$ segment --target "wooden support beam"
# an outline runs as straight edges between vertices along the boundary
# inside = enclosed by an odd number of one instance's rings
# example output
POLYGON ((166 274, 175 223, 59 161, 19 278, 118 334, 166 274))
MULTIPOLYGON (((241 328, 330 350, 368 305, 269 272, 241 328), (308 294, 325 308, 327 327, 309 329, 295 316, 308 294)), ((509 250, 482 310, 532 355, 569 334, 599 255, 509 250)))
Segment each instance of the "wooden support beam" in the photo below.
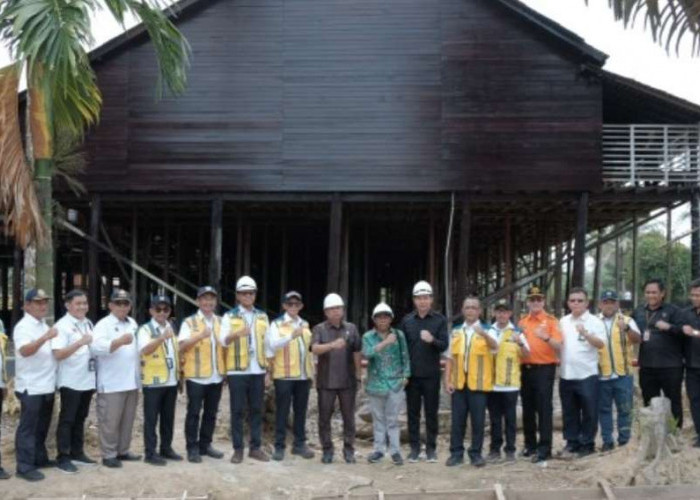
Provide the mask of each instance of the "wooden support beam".
POLYGON ((341 265, 339 294, 343 297, 345 301, 349 301, 349 278, 350 246, 349 242, 350 238, 350 220, 346 220, 343 226, 342 235, 341 265))
POLYGON ((211 206, 210 247, 210 257, 208 283, 212 286, 220 290, 222 274, 222 254, 223 234, 222 230, 223 218, 223 200, 220 198, 215 198, 212 202, 211 206))
MULTIPOLYGON (((99 269, 99 249, 97 245, 91 241, 89 246, 88 265, 88 269, 89 278, 88 282, 89 306, 89 316, 92 321, 96 323, 101 311, 101 279, 99 269)), ((90 235, 93 240, 98 240, 101 217, 102 204, 100 194, 95 194, 91 201, 90 224, 90 235)))
POLYGON ((23 299, 22 294, 22 281, 24 257, 22 249, 16 245, 13 252, 13 268, 12 285, 13 305, 11 317, 11 324, 5 326, 9 328, 15 328, 14 327, 20 319, 21 315, 23 299))
POLYGON ((263 233, 262 266, 262 284, 261 305, 265 311, 268 307, 268 299, 269 291, 268 287, 269 275, 268 267, 269 255, 269 224, 264 225, 263 233))
POLYGON ((632 239, 632 300, 633 306, 636 306, 639 295, 638 286, 639 288, 639 277, 638 254, 638 239, 639 229, 638 216, 635 214, 633 218, 632 239))
POLYGON ((460 304, 462 299, 469 293, 468 284, 470 251, 469 247, 471 228, 471 210, 469 198, 465 196, 462 202, 460 229, 459 237, 458 252, 457 279, 457 284, 454 295, 455 300, 453 304, 460 304))
POLYGON ((235 263, 235 279, 237 279, 244 274, 243 265, 244 261, 243 232, 243 218, 240 213, 237 218, 236 231, 236 240, 235 263))
POLYGON ((557 318, 562 316, 563 289, 562 291, 563 280, 562 278, 563 272, 563 248, 564 244, 561 240, 556 243, 554 280, 554 311, 557 318))
POLYGON ((428 271, 428 280, 434 287, 436 284, 436 265, 435 258, 436 254, 435 235, 435 221, 434 212, 431 208, 429 211, 428 238, 428 263, 427 267, 428 271))
POLYGON ((343 204, 338 195, 331 201, 330 208, 329 235, 328 258, 327 289, 327 293, 339 291, 340 287, 341 258, 342 242, 342 230, 343 204))
POLYGON ((700 278, 700 189, 693 189, 690 199, 690 209, 691 229, 692 233, 691 240, 691 278, 694 279, 700 278))
POLYGON ((171 235, 171 222, 169 217, 165 217, 165 222, 163 242, 163 271, 162 275, 164 281, 168 282, 168 277, 170 265, 170 257, 171 235))
POLYGON ((592 296, 590 302, 590 308, 593 313, 596 310, 597 302, 600 295, 600 285, 602 266, 602 245, 598 244, 595 249, 595 257, 594 278, 592 296))
POLYGON ((584 192, 580 194, 578 202, 576 226, 575 245, 574 252, 573 267, 572 286, 583 286, 585 277, 585 251, 588 220, 588 210, 589 192, 584 192))
POLYGON ((252 228, 250 223, 246 223, 243 233, 244 233, 243 248, 243 272, 246 276, 251 274, 251 259, 252 233, 252 228))
POLYGON ((0 309, 4 312, 8 310, 9 304, 9 297, 11 293, 9 286, 9 266, 7 262, 3 262, 0 272, 0 286, 2 289, 2 303, 0 309))
MULTIPOLYGON (((132 208, 131 240, 131 260, 134 262, 138 262, 138 242, 139 220, 136 208, 132 208)), ((138 289, 137 284, 138 276, 135 268, 131 267, 130 288, 130 293, 133 299, 136 295, 138 289)))
POLYGON ((666 233, 666 277, 665 281, 668 299, 670 301, 672 300, 671 296, 673 288, 672 277, 672 260, 673 256, 672 251, 672 241, 673 237, 672 230, 672 209, 670 205, 667 210, 666 233))
POLYGON ((280 291, 278 295, 281 298, 283 294, 287 291, 288 283, 288 235, 287 228, 283 226, 282 231, 281 255, 280 274, 280 291))

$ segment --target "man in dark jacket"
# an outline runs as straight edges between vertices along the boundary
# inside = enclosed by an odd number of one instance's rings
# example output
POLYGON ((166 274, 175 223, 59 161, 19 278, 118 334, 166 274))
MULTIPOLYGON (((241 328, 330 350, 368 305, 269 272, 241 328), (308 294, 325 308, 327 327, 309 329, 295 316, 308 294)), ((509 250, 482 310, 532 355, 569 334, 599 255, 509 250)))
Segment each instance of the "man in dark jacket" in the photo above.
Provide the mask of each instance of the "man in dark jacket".
POLYGON ((681 316, 682 330, 684 334, 684 353, 686 380, 686 390, 690 404, 691 414, 697 436, 693 446, 700 447, 700 278, 690 283, 690 296, 691 306, 683 310, 681 316))
POLYGON ((441 369, 440 361, 443 353, 448 347, 447 321, 444 316, 432 310, 433 298, 432 286, 424 281, 420 281, 413 287, 413 301, 415 310, 403 318, 399 329, 404 332, 408 346, 411 366, 411 377, 406 388, 409 437, 411 449, 408 458, 408 462, 417 462, 420 455, 420 426, 421 404, 424 408, 426 425, 426 458, 428 462, 437 462, 436 443, 438 428, 438 416, 441 369))

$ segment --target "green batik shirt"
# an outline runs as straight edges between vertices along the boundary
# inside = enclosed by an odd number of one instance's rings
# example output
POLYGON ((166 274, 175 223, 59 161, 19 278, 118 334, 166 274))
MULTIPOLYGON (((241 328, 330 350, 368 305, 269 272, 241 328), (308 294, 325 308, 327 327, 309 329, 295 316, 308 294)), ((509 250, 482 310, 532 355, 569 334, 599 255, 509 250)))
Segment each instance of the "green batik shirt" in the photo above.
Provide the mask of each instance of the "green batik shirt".
POLYGON ((371 395, 376 395, 380 396, 403 389, 403 380, 410 377, 410 365, 407 344, 403 332, 397 329, 391 328, 389 333, 394 333, 397 337, 397 342, 386 347, 378 352, 374 349, 383 339, 374 329, 364 333, 362 341, 362 354, 368 361, 368 377, 366 385, 366 392, 371 395))

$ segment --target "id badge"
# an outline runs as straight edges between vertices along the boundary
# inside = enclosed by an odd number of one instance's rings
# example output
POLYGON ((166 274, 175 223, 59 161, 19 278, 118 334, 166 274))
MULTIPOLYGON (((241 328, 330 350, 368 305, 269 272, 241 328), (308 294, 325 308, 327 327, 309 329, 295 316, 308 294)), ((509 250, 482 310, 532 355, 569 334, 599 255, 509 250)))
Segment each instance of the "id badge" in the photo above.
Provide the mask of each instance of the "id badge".
POLYGON ((172 358, 166 358, 166 364, 168 369, 173 369, 174 365, 173 360, 172 358))
POLYGON ((96 370, 96 361, 94 358, 90 358, 89 360, 88 367, 88 371, 91 372, 95 372, 96 370))
POLYGON ((650 340, 650 335, 651 333, 649 329, 645 329, 643 335, 643 341, 646 342, 650 340))

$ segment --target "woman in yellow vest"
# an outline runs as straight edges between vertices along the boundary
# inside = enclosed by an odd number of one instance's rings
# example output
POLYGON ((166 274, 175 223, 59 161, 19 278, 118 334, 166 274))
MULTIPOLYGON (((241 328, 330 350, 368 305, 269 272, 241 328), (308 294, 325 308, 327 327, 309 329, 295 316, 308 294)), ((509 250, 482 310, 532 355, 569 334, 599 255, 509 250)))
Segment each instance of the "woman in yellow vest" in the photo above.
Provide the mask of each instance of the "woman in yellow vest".
POLYGON ((491 328, 491 334, 498 339, 498 351, 495 357, 495 370, 493 391, 488 394, 487 403, 490 420, 490 452, 487 458, 487 462, 495 462, 501 459, 501 448, 504 442, 503 435, 503 430, 505 422, 505 447, 506 461, 511 462, 515 461, 515 444, 517 427, 516 418, 516 410, 521 379, 520 374, 520 366, 521 358, 529 354, 529 348, 526 337, 511 323, 512 308, 506 299, 502 299, 495 304, 494 313, 496 322, 491 328))
POLYGON ((170 298, 164 295, 151 296, 149 312, 152 319, 137 330, 137 339, 141 364, 141 377, 143 396, 145 462, 154 465, 167 465, 167 460, 181 461, 182 457, 173 450, 172 444, 179 371, 178 343, 172 327, 168 321, 172 306, 170 298), (157 437, 155 428, 160 419, 160 452, 156 454, 157 437))
MULTIPOLYGON (((0 320, 0 417, 2 414, 2 405, 6 390, 6 385, 7 381, 5 359, 6 361, 6 349, 8 337, 7 337, 2 320, 0 320)), ((8 472, 7 473, 1 465, 0 468, 0 480, 8 479, 12 476, 8 472)))
POLYGON ((249 458, 265 462, 269 461, 269 457, 262 449, 262 413, 265 387, 268 383, 265 338, 269 324, 267 314, 254 306, 257 292, 257 285, 251 277, 243 276, 236 282, 236 300, 238 305, 223 316, 220 336, 221 344, 226 348, 227 383, 229 387, 232 437, 234 452, 231 458, 231 463, 238 464, 243 461, 243 421, 247 409, 250 429, 249 458))
POLYGON ((218 339, 221 328, 221 318, 215 314, 218 300, 218 292, 211 285, 198 288, 197 301, 199 308, 197 313, 185 319, 181 325, 178 340, 180 359, 185 380, 188 399, 185 427, 188 461, 201 464, 203 455, 219 459, 225 455, 211 446, 221 394, 225 365, 223 351, 218 339), (200 412, 202 415, 200 428, 200 412))
POLYGON ((276 416, 275 449, 272 458, 278 461, 284 459, 287 423, 290 410, 293 406, 294 416, 293 428, 294 436, 292 454, 308 459, 314 458, 314 452, 309 449, 306 443, 306 415, 310 390, 313 380, 313 360, 310 352, 311 332, 308 322, 302 319, 298 313, 304 308, 300 292, 290 291, 284 295, 282 306, 285 313, 271 323, 267 337, 268 356, 275 387, 276 416))
POLYGON ((445 386, 452 399, 452 416, 450 446, 450 456, 446 462, 446 466, 456 466, 464 462, 464 441, 467 416, 471 417, 472 438, 468 453, 471 464, 480 468, 486 463, 482 455, 487 397, 488 392, 492 390, 494 378, 494 364, 493 355, 498 347, 498 341, 491 333, 488 325, 480 321, 481 307, 480 299, 468 296, 463 302, 462 311, 465 322, 452 329, 448 360, 445 373, 445 386))

